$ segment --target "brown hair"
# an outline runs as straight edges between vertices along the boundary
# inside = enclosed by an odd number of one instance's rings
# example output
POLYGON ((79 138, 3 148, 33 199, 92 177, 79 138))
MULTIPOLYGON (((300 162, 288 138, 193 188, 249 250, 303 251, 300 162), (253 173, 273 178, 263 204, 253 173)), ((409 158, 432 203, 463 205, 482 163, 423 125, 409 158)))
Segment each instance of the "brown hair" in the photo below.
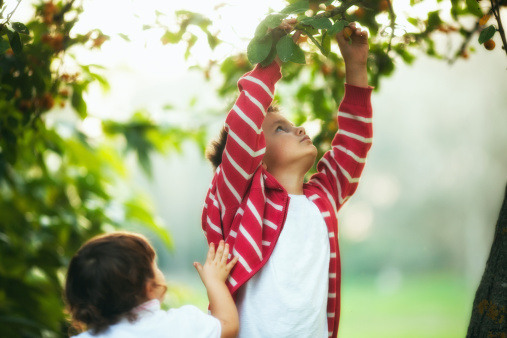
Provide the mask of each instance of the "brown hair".
POLYGON ((155 276, 152 265, 155 258, 155 252, 145 237, 138 234, 123 232, 117 232, 95 237, 84 244, 73 257, 68 268, 64 295, 67 306, 72 318, 72 327, 78 330, 89 329, 94 334, 98 334, 125 317, 130 321, 138 319, 131 310, 146 300, 146 283, 155 276))
MULTIPOLYGON (((206 151, 205 157, 211 162, 214 172, 222 162, 222 156, 224 151, 228 136, 228 134, 224 126, 220 131, 219 136, 210 142, 206 151)), ((278 105, 273 104, 268 107, 267 111, 268 113, 275 112, 279 112, 278 105)))

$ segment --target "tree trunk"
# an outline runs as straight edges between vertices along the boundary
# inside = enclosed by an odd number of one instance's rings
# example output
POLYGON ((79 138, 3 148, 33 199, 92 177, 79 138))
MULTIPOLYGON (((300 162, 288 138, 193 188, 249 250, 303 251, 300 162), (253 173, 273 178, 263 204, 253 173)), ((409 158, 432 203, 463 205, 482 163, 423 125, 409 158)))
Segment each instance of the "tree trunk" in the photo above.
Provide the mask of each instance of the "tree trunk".
POLYGON ((490 253, 482 279, 475 296, 470 323, 468 329, 467 338, 507 338, 507 188, 506 192, 497 223, 493 242, 490 253))

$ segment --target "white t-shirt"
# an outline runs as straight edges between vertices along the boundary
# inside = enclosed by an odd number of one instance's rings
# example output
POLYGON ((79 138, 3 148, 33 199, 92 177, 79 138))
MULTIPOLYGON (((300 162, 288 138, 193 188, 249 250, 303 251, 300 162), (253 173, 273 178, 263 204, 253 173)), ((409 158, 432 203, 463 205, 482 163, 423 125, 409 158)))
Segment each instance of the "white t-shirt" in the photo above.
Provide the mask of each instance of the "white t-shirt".
POLYGON ((132 338, 137 337, 148 338, 186 338, 190 337, 201 338, 219 338, 221 334, 221 325, 218 319, 209 315, 204 313, 195 306, 188 305, 175 309, 164 311, 160 309, 160 303, 157 299, 153 299, 138 306, 135 310, 138 314, 138 319, 131 324, 126 318, 116 324, 112 325, 104 332, 98 335, 93 335, 88 331, 82 333, 73 338, 132 338))
POLYGON ((271 256, 259 272, 255 275, 239 290, 237 302, 240 321, 240 338, 265 338, 272 337, 281 338, 285 337, 312 338, 328 337, 327 316, 328 281, 330 254, 328 231, 324 220, 318 208, 304 195, 290 195, 290 201, 286 221, 271 256))

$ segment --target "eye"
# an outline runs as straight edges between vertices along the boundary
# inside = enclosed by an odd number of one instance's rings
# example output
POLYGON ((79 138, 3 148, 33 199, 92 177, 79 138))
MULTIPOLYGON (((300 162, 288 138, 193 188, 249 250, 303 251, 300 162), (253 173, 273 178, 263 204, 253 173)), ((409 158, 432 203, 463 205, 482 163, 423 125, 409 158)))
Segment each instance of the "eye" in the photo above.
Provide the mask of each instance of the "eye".
POLYGON ((275 131, 285 131, 283 128, 283 126, 278 126, 275 131))

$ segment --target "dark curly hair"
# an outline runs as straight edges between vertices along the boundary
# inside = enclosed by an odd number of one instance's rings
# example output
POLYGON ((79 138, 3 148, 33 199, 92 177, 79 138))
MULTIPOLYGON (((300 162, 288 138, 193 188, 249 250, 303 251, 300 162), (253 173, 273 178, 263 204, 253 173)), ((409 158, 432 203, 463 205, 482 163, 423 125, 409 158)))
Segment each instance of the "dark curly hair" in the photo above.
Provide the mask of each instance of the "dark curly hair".
POLYGON ((91 334, 98 334, 125 317, 132 322, 138 318, 131 310, 146 300, 146 283, 155 276, 152 265, 155 258, 155 252, 146 238, 141 235, 127 232, 117 232, 95 237, 84 244, 78 251, 71 260, 67 273, 64 295, 68 310, 72 318, 72 328, 81 331, 85 329, 91 330, 91 334))
MULTIPOLYGON (((222 157, 225 146, 227 141, 228 133, 223 126, 219 133, 219 136, 210 142, 206 151, 205 157, 211 162, 214 172, 222 162, 222 157)), ((279 107, 275 104, 270 105, 267 110, 268 113, 275 112, 280 112, 279 107)))

